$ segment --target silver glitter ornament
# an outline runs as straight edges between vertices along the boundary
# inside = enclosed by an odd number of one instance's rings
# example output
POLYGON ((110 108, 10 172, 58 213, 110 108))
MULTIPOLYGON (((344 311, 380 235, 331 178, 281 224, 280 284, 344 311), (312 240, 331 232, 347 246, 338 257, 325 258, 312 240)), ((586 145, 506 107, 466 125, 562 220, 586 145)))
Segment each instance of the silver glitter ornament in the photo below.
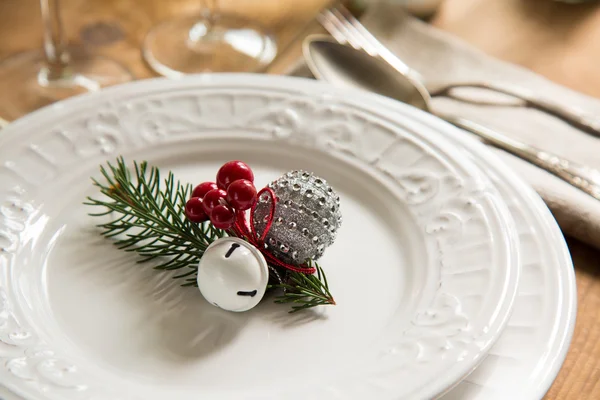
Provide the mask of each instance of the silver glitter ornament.
MULTIPOLYGON (((268 185, 278 198, 273 219, 272 225, 265 239, 265 247, 276 257, 286 263, 296 265, 301 264, 310 259, 316 260, 323 255, 325 249, 333 243, 342 221, 339 196, 325 180, 305 171, 291 171, 268 185)), ((258 200, 254 216, 254 228, 259 234, 263 232, 269 219, 271 204, 268 193, 264 193, 258 200)))

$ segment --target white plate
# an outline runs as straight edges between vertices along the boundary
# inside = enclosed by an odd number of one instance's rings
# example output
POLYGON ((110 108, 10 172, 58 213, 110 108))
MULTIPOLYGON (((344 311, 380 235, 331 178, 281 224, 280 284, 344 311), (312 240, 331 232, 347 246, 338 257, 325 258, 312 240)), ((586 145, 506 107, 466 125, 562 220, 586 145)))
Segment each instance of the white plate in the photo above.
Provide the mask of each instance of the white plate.
POLYGON ((517 296, 513 312, 508 324, 498 341, 489 352, 485 360, 474 372, 443 398, 443 400, 466 400, 541 399, 549 389, 558 373, 567 354, 575 326, 577 294, 574 269, 568 248, 561 231, 550 211, 538 194, 481 143, 433 118, 426 118, 424 128, 443 132, 457 144, 466 147, 466 155, 488 174, 507 203, 517 227, 520 242, 521 274, 517 296))
POLYGON ((499 341, 494 345, 481 365, 455 388, 441 399, 446 400, 470 400, 541 399, 551 386, 567 354, 575 325, 577 296, 574 270, 569 251, 561 231, 550 211, 536 192, 481 143, 438 119, 424 114, 416 115, 395 102, 379 96, 369 95, 369 99, 377 100, 385 107, 398 112, 398 118, 408 118, 422 122, 422 131, 435 130, 466 150, 465 154, 489 175, 508 205, 518 230, 522 268, 517 297, 511 318, 499 341))
POLYGON ((515 228, 502 200, 484 175, 455 148, 430 131, 423 133, 411 119, 398 119, 375 103, 349 100, 320 85, 292 79, 235 75, 194 77, 175 82, 157 80, 137 83, 60 103, 13 124, 0 137, 1 183, 2 296, 1 354, 5 361, 0 373, 4 384, 28 399, 183 399, 203 397, 212 399, 247 398, 299 399, 430 398, 439 394, 470 372, 497 338, 507 320, 516 289, 518 269, 515 228), (286 307, 265 303, 251 313, 231 314, 208 305, 195 289, 183 289, 166 274, 133 265, 133 256, 119 251, 96 233, 80 201, 93 192, 88 176, 97 174, 98 164, 119 154, 174 170, 181 180, 195 183, 211 179, 222 162, 236 157, 254 166, 258 181, 264 184, 289 169, 307 168, 324 177, 341 192, 344 223, 335 245, 327 251, 323 262, 339 306, 289 317, 286 307))

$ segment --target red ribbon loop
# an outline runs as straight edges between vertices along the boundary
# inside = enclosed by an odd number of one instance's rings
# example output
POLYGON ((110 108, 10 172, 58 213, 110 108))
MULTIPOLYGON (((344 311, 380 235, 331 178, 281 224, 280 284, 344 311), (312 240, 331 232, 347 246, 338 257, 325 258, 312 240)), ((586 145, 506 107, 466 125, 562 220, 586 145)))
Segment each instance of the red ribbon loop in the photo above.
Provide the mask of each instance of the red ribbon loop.
POLYGON ((263 254, 265 258, 270 264, 288 269, 289 270, 306 274, 313 274, 317 271, 315 267, 297 266, 283 262, 274 256, 265 246, 265 239, 271 228, 273 222, 277 200, 276 196, 272 189, 268 188, 263 188, 257 195, 257 200, 250 211, 250 221, 247 220, 245 212, 239 212, 234 225, 234 231, 235 235, 246 240, 257 248, 263 254), (265 221, 266 223, 264 230, 260 235, 256 232, 254 219, 257 207, 259 203, 266 196, 268 197, 269 207, 269 213, 265 221))

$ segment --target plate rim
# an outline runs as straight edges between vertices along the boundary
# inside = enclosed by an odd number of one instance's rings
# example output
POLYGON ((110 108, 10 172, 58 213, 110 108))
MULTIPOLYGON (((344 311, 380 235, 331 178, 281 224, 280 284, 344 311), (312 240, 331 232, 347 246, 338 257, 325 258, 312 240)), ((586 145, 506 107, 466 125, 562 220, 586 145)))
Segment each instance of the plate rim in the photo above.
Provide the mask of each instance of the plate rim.
MULTIPOLYGON (((107 89, 103 92, 86 94, 65 100, 64 102, 54 104, 33 113, 8 126, 4 131, 4 135, 0 135, 0 144, 4 141, 7 136, 6 133, 12 130, 18 131, 22 125, 27 125, 30 120, 39 118, 38 115, 43 116, 43 113, 48 113, 53 110, 57 111, 64 107, 67 108, 70 104, 81 101, 82 99, 101 95, 104 100, 110 100, 103 97, 111 95, 116 96, 123 90, 127 91, 131 88, 150 86, 149 91, 154 91, 158 89, 157 87, 152 88, 154 82, 158 81, 160 85, 165 85, 165 87, 171 87, 173 81, 169 81, 163 78, 157 78, 144 81, 139 81, 107 89)), ((271 84, 274 79, 285 81, 294 80, 305 86, 309 81, 311 85, 316 85, 323 89, 323 83, 301 78, 283 77, 276 77, 251 74, 206 74, 208 75, 191 76, 181 79, 187 81, 199 79, 199 84, 203 81, 215 84, 215 80, 223 79, 230 84, 233 75, 241 80, 251 78, 252 81, 255 86, 257 79, 263 79, 271 84)), ((397 104, 390 104, 394 107, 401 107, 410 108, 413 113, 415 109, 409 106, 397 104)), ((344 90, 336 88, 337 93, 345 92, 358 93, 358 91, 352 90, 344 90)), ((368 96, 375 98, 380 97, 369 93, 368 96)), ((419 111, 423 116, 433 118, 420 111, 419 111)), ((368 94, 360 92, 361 97, 368 94)), ((389 101, 389 100, 381 98, 377 100, 389 101)))
MULTIPOLYGON (((564 287, 567 291, 564 302, 566 329, 562 330, 560 337, 556 342, 557 357, 553 357, 553 362, 545 365, 546 374, 539 374, 545 378, 535 385, 536 391, 530 394, 538 398, 543 398, 554 382, 564 363, 573 338, 577 316, 577 288, 573 262, 565 237, 551 211, 540 195, 521 177, 496 154, 495 154, 482 142, 473 137, 466 135, 457 128, 445 121, 415 108, 416 113, 421 113, 422 121, 431 127, 437 127, 448 132, 451 136, 451 141, 457 144, 473 158, 481 159, 483 163, 492 165, 497 173, 519 191, 522 197, 526 198, 539 215, 539 220, 546 227, 546 232, 558 246, 557 251, 560 258, 559 264, 563 267, 559 270, 561 278, 565 280, 564 287), (485 158, 479 154, 486 154, 485 158)), ((406 105, 377 94, 357 89, 347 89, 342 90, 357 91, 372 98, 391 110, 400 108, 406 105)))

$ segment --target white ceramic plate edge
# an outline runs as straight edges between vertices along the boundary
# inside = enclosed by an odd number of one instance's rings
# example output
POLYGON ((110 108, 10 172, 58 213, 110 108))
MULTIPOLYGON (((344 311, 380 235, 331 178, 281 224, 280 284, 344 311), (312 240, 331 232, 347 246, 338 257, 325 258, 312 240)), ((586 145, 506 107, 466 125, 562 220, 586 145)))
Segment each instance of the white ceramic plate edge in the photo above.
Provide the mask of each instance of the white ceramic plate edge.
MULTIPOLYGON (((550 213, 535 192, 525 184, 513 173, 513 179, 521 185, 524 191, 528 193, 531 199, 545 209, 548 219, 552 221, 548 223, 554 226, 556 239, 564 244, 564 240, 556 224, 551 217, 550 213)), ((565 356, 572 333, 573 327, 571 323, 571 328, 569 332, 565 332, 560 353, 560 364, 558 362, 549 369, 548 374, 548 381, 540 386, 547 386, 542 390, 545 392, 559 369, 565 356)), ((457 132, 455 140, 472 149, 477 149, 478 151, 487 150, 483 145, 465 137, 458 138, 463 134, 457 132)), ((360 96, 369 96, 373 99, 381 102, 387 107, 391 109, 399 107, 408 107, 372 94, 367 94, 360 92, 360 96)), ((268 79, 268 81, 275 79, 292 80, 301 78, 285 78, 265 77, 254 75, 237 75, 241 82, 245 79, 252 80, 268 79)), ((231 74, 219 74, 195 77, 192 78, 202 80, 209 82, 227 77, 227 79, 231 79, 231 74)), ((95 94, 87 94, 76 98, 70 99, 62 103, 50 106, 49 108, 56 108, 67 107, 72 102, 79 101, 81 97, 92 96, 95 94)), ((38 112, 36 112, 14 123, 11 128, 18 129, 21 124, 26 124, 30 118, 35 118, 38 112)), ((571 306, 568 308, 572 311, 575 306, 575 297, 573 292, 567 302, 571 306)), ((143 91, 143 85, 148 84, 148 81, 133 83, 134 87, 143 91)), ((569 256, 564 245, 562 251, 566 261, 570 262, 569 256)), ((106 90, 109 94, 114 93, 118 93, 119 87, 106 90)), ((304 85, 308 84, 315 85, 315 82, 310 83, 306 80, 302 80, 301 84, 304 85)), ((573 275, 568 275, 569 283, 574 284, 573 275)), ((347 90, 349 95, 356 95, 357 91, 347 90)), ((502 163, 494 155, 494 163, 502 163)), ((160 78, 149 81, 166 81, 160 78)), ((424 117, 435 121, 434 117, 428 116, 424 117)), ((572 322, 574 319, 574 313, 570 312, 572 322)), ((339 92, 343 92, 343 90, 335 89, 339 92)))

